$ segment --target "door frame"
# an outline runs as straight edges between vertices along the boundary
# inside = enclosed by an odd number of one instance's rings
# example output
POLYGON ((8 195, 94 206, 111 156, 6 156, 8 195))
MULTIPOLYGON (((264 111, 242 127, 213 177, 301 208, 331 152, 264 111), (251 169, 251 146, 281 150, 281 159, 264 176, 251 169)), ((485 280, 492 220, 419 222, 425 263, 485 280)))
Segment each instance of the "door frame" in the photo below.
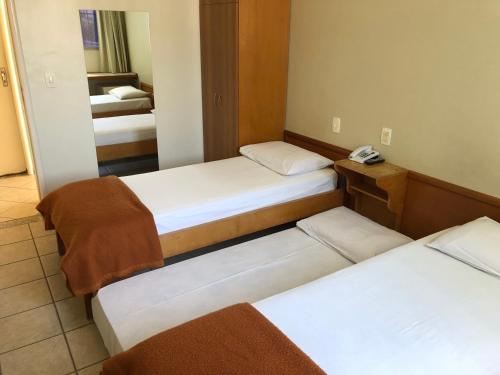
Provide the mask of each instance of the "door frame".
POLYGON ((24 125, 25 129, 20 129, 26 136, 28 144, 24 145, 26 139, 23 139, 23 145, 30 148, 33 165, 33 173, 36 179, 40 197, 46 196, 47 192, 43 167, 40 154, 39 139, 36 129, 32 124, 34 124, 34 115, 31 92, 28 83, 26 66, 21 46, 21 42, 15 7, 15 0, 0 0, 0 11, 5 13, 7 23, 5 26, 10 34, 11 48, 7 53, 11 53, 14 60, 14 65, 9 69, 14 69, 16 77, 10 77, 14 92, 14 84, 19 92, 24 121, 24 125))

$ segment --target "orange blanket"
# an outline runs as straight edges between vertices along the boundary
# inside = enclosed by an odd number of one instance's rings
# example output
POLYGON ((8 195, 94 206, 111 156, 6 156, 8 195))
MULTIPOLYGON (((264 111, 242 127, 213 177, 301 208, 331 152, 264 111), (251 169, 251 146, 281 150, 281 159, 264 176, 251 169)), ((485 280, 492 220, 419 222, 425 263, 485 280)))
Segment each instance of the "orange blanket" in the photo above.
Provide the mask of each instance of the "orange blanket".
POLYGON ((153 216, 137 197, 119 178, 113 176, 104 178, 81 181, 67 185, 51 193, 41 201, 37 208, 45 220, 46 229, 56 229, 67 250, 61 261, 61 269, 66 277, 68 286, 75 296, 79 296, 96 292, 99 288, 116 279, 126 277, 140 270, 164 266, 161 247, 153 216))
POLYGON ((282 374, 292 375, 317 374, 325 374, 322 370, 269 321, 249 304, 240 304, 216 312, 161 333, 139 344, 133 348, 106 361, 103 366, 102 375, 205 375, 282 374))

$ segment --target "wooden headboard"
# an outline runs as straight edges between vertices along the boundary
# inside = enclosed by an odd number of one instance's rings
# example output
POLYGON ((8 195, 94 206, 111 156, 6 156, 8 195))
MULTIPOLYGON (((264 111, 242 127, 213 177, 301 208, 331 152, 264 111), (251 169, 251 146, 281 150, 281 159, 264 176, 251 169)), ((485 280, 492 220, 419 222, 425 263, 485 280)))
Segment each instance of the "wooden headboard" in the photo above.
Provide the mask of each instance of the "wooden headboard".
POLYGON ((148 93, 151 100, 152 106, 154 109, 155 107, 154 89, 153 85, 148 84, 143 82, 140 82, 139 85, 140 90, 144 91, 148 93))
MULTIPOLYGON (((415 239, 421 238, 428 235, 456 225, 460 225, 483 216, 487 216, 500 222, 500 199, 449 183, 417 172, 409 171, 408 176, 408 185, 401 227, 401 232, 415 239)), ((285 141, 335 160, 348 158, 350 151, 324 142, 291 132, 285 131, 284 137, 285 141)))

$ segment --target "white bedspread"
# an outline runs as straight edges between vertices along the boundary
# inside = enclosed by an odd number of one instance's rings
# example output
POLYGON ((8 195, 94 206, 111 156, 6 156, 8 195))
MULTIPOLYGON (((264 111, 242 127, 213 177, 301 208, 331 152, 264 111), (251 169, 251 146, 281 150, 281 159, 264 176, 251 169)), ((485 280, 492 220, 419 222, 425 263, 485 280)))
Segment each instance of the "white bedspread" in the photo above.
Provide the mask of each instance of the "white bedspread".
POLYGON ((98 113, 119 111, 130 110, 151 109, 152 107, 151 101, 149 97, 138 98, 130 99, 123 100, 119 99, 112 95, 90 95, 91 109, 92 113, 98 113))
POLYGON ((111 354, 117 354, 158 333, 182 323, 236 303, 245 302, 254 302, 313 280, 352 264, 333 250, 313 239, 298 229, 294 228, 225 249, 115 283, 100 290, 92 302, 94 319, 106 346, 111 354))
POLYGON ((350 374, 417 374, 421 375, 500 374, 500 280, 440 253, 422 246, 425 240, 408 245, 298 288, 256 303, 256 308, 260 311, 329 374, 341 375, 350 374))
POLYGON ((156 139, 155 115, 151 113, 149 114, 145 114, 122 116, 94 119, 93 122, 96 146, 101 146, 135 142, 147 140, 156 139))
POLYGON ((209 222, 265 207, 329 191, 336 187, 337 176, 333 169, 329 168, 297 176, 283 176, 245 157, 237 157, 218 161, 188 166, 121 178, 129 186, 153 214, 159 234, 165 233, 209 222))

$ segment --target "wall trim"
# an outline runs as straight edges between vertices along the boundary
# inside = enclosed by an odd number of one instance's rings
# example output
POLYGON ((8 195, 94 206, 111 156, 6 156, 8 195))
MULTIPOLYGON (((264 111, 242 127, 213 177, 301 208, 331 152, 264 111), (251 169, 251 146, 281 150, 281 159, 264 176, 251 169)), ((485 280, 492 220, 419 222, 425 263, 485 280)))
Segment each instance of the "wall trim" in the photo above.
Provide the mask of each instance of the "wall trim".
MULTIPOLYGON (((417 239, 457 225, 461 225, 483 216, 487 216, 500 222, 500 199, 432 177, 409 170, 407 191, 402 219, 401 232, 412 238, 417 239)), ((284 137, 286 141, 335 160, 343 159, 349 156, 349 150, 315 139, 288 131, 285 131, 284 137)), ((366 205, 370 208, 368 216, 376 220, 381 207, 372 202, 366 205)))
MULTIPOLYGON (((408 174, 408 178, 417 181, 434 186, 440 189, 444 190, 478 201, 500 208, 500 198, 489 195, 479 192, 451 183, 417 172, 409 170, 408 174)), ((293 140, 297 140, 314 145, 325 150, 331 150, 341 155, 343 155, 347 158, 351 151, 347 149, 296 133, 286 130, 284 136, 286 141, 293 143, 293 140)))

